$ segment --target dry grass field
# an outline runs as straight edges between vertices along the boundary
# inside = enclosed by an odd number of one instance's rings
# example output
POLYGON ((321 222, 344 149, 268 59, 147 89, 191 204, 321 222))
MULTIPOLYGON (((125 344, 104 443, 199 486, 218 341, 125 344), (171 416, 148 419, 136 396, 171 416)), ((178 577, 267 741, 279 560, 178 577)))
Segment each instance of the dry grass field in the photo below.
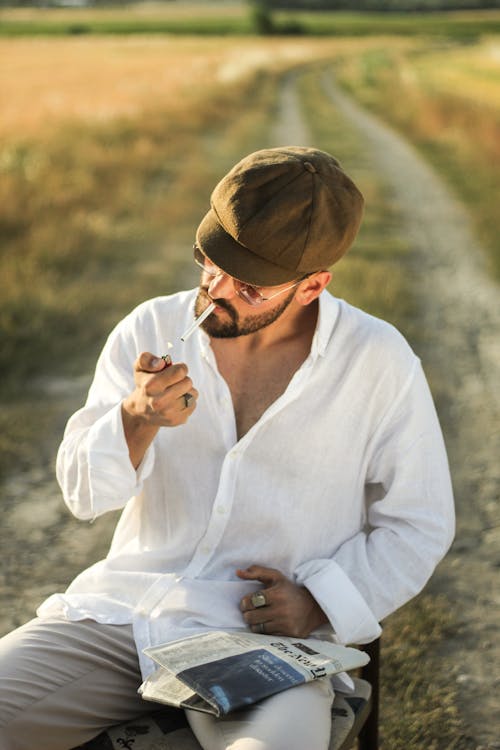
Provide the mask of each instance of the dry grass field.
POLYGON ((0 68, 0 90, 2 94, 2 116, 0 122, 0 139, 12 141, 34 136, 39 139, 61 125, 77 120, 82 124, 104 123, 120 117, 137 117, 149 110, 166 110, 175 118, 179 110, 196 106, 196 97, 210 90, 250 77, 260 70, 275 72, 288 66, 332 54, 331 40, 272 40, 218 38, 166 37, 26 38, 0 40, 0 49, 4 63, 0 68))

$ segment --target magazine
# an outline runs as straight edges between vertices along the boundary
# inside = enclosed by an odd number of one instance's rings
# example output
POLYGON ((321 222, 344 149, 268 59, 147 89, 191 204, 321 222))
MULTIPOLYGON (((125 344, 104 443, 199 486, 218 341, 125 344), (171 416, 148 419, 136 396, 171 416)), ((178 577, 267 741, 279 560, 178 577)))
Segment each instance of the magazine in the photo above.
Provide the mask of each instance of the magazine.
POLYGON ((358 668, 368 663, 369 657, 363 651, 311 638, 304 639, 239 632, 212 631, 162 645, 144 649, 144 653, 160 665, 141 685, 139 692, 144 699, 178 707, 197 710, 221 716, 284 690, 312 680, 358 668))

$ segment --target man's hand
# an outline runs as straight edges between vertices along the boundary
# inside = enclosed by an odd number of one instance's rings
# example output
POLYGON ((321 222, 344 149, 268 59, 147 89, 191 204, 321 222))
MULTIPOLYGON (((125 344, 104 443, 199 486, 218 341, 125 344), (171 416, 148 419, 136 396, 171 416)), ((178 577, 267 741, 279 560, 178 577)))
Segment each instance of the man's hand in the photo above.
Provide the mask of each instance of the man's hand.
POLYGON ((129 417, 141 420, 156 427, 167 426, 175 426, 185 423, 196 407, 198 393, 188 375, 188 367, 184 364, 173 364, 148 352, 140 354, 134 365, 134 378, 136 387, 133 393, 123 401, 123 410, 129 417), (189 401, 189 407, 185 404, 184 394, 188 394, 192 397, 189 401))
POLYGON ((278 570, 257 565, 253 565, 245 570, 236 570, 238 577, 248 580, 259 580, 265 585, 260 591, 266 603, 257 607, 252 603, 252 595, 244 596, 240 603, 240 608, 243 613, 243 618, 253 632, 304 638, 309 636, 312 631, 329 620, 317 602, 306 588, 297 585, 287 578, 278 570))
POLYGON ((170 357, 162 358, 146 352, 140 355, 134 365, 134 378, 136 386, 134 390, 122 403, 122 418, 131 461, 135 469, 139 466, 147 449, 154 438, 160 427, 183 425, 196 408, 198 393, 188 375, 188 369, 184 363, 172 365, 170 357), (186 404, 185 394, 190 403, 186 404))

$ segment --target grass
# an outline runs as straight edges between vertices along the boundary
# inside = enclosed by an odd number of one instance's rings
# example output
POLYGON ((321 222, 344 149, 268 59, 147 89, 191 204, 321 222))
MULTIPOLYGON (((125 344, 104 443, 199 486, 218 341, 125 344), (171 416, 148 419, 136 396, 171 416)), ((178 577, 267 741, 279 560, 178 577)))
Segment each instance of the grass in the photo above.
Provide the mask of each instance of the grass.
POLYGON ((450 677, 457 674, 457 668, 450 666, 443 644, 448 640, 460 637, 459 612, 446 596, 424 593, 390 617, 384 625, 381 658, 381 747, 396 750, 423 748, 427 750, 464 750, 477 746, 467 738, 457 705, 456 690, 450 677))
POLYGON ((500 30, 500 11, 481 12, 411 13, 368 13, 332 12, 311 12, 303 11, 291 13, 285 12, 277 14, 277 21, 285 26, 292 22, 297 23, 304 34, 343 36, 368 36, 391 35, 395 36, 452 38, 467 41, 474 40, 484 34, 495 33, 500 30))
POLYGON ((19 8, 5 9, 0 12, 0 34, 7 36, 30 35, 48 35, 115 34, 119 35, 138 34, 226 34, 251 33, 251 22, 246 3, 217 3, 191 2, 187 1, 182 3, 156 4, 141 3, 128 5, 121 8, 117 6, 94 8, 19 8))
MULTIPOLYGON (((256 32, 248 4, 243 2, 223 3, 185 2, 181 3, 131 5, 124 8, 81 8, 65 9, 43 8, 3 9, 0 13, 0 36, 28 36, 104 34, 129 35, 133 34, 234 35, 248 35, 256 32)), ((466 41, 476 39, 482 35, 500 31, 500 10, 427 13, 355 13, 340 11, 276 11, 273 15, 273 28, 277 34, 302 34, 318 36, 375 36, 383 34, 410 36, 447 37, 466 41)))

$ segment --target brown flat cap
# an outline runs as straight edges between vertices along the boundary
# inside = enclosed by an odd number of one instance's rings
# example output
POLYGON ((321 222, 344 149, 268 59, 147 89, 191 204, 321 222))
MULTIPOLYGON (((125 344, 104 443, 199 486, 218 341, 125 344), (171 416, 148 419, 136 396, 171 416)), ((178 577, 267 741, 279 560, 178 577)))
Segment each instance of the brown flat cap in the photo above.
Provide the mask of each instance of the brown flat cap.
POLYGON ((287 146, 254 152, 240 161, 216 186, 211 196, 211 208, 201 222, 196 236, 197 243, 204 254, 227 273, 243 281, 262 286, 278 285, 330 266, 342 257, 355 239, 362 218, 363 196, 333 156, 321 150, 305 147, 287 146))

